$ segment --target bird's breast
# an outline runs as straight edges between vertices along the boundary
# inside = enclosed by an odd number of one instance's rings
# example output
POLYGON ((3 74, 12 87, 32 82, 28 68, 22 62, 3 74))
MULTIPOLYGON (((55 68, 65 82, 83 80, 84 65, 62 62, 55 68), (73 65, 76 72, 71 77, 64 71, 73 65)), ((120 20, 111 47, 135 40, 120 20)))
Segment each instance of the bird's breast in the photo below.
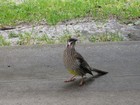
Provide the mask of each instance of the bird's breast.
POLYGON ((74 65, 75 59, 72 51, 66 50, 65 49, 63 58, 64 60, 64 64, 66 68, 71 69, 72 69, 73 65, 74 65))

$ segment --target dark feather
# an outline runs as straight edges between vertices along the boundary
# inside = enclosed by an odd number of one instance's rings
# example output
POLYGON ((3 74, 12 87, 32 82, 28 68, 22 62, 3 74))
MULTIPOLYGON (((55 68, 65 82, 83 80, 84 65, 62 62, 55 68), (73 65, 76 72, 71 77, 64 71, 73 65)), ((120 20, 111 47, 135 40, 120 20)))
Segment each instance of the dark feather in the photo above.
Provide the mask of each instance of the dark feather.
POLYGON ((85 74, 88 73, 92 75, 93 75, 91 71, 91 69, 89 65, 88 64, 81 55, 81 53, 80 55, 77 51, 74 56, 80 63, 80 65, 81 71, 82 69, 85 74))
POLYGON ((97 72, 99 75, 104 75, 108 73, 109 72, 104 71, 94 68, 93 67, 91 71, 97 72))

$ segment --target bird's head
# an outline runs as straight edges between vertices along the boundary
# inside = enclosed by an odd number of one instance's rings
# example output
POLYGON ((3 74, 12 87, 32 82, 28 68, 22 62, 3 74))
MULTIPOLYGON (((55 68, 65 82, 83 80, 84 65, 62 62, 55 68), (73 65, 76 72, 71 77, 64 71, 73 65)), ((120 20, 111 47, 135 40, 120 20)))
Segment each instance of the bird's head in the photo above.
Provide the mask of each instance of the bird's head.
POLYGON ((75 44, 77 40, 76 38, 71 38, 67 40, 67 47, 74 47, 75 44))

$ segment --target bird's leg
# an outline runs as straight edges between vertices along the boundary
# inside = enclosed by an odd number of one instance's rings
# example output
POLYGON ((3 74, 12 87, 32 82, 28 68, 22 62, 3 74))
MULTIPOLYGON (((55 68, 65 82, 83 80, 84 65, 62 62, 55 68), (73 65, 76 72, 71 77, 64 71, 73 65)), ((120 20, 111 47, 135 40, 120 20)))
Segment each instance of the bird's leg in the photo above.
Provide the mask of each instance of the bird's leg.
POLYGON ((68 80, 64 81, 65 82, 71 82, 75 80, 75 78, 73 78, 77 75, 75 75, 68 80))
POLYGON ((83 75, 82 78, 80 82, 79 86, 81 86, 85 83, 83 75))

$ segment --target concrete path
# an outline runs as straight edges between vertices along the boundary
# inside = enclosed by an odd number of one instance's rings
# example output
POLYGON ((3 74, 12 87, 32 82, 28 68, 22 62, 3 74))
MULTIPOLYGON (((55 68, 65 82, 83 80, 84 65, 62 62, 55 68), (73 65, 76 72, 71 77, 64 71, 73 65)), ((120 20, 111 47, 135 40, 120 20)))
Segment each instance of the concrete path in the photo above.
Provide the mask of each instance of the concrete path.
POLYGON ((102 43, 86 45, 77 45, 76 49, 82 54, 91 66, 109 72, 107 75, 94 79, 87 75, 86 85, 79 87, 78 84, 80 79, 78 76, 77 81, 71 83, 64 83, 63 81, 72 76, 68 74, 63 65, 62 57, 65 46, 63 45, 36 46, 28 47, 1 47, 0 50, 0 105, 140 105, 140 42, 121 42, 119 43, 102 43))

